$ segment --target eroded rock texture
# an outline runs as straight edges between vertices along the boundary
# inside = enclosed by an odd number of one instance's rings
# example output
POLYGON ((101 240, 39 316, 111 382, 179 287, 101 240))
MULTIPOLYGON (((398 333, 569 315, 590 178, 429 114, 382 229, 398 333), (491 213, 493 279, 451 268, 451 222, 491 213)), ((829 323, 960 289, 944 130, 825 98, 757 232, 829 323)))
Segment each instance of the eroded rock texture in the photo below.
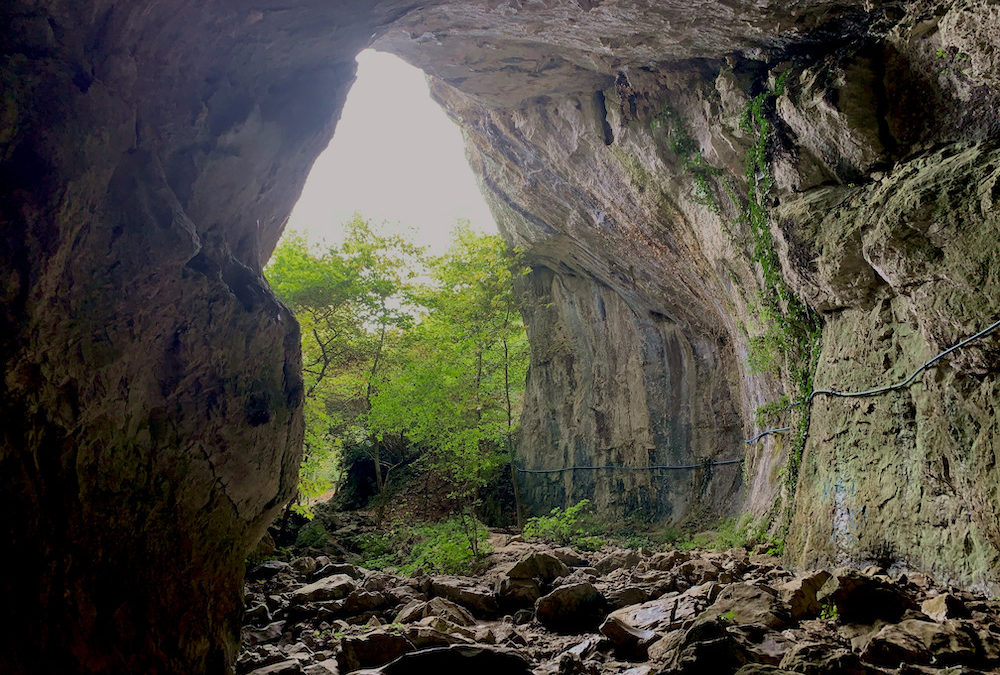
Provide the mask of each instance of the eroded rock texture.
MULTIPOLYGON (((313 159, 329 138, 354 71, 353 55, 370 44, 401 54, 430 73, 435 94, 467 133, 470 159, 510 241, 524 248, 534 271, 524 284, 533 353, 520 457, 531 468, 610 463, 637 466, 747 457, 745 482, 733 465, 658 474, 579 473, 525 478, 525 492, 539 508, 588 496, 613 518, 639 510, 658 520, 734 513, 777 514, 787 459, 799 452, 782 436, 745 450, 756 407, 793 388, 786 369, 754 375, 747 366, 748 337, 763 331, 757 293, 767 290, 746 218, 745 153, 760 139, 740 120, 754 96, 785 86, 760 109, 772 128, 751 183, 772 175, 775 186, 760 199, 786 281, 825 325, 816 384, 848 389, 893 380, 997 317, 997 8, 986 0, 932 3, 806 2, 407 2, 30 2, 14 0, 2 9, 0 304, 4 308, 1 471, 5 542, 22 555, 3 559, 5 655, 10 670, 222 672, 234 656, 242 556, 291 490, 302 428, 295 322, 268 292, 260 273, 313 159)), ((813 411, 788 543, 800 563, 880 560, 927 567, 964 583, 995 584, 998 564, 996 339, 957 354, 910 391, 858 402, 820 400, 813 411)))

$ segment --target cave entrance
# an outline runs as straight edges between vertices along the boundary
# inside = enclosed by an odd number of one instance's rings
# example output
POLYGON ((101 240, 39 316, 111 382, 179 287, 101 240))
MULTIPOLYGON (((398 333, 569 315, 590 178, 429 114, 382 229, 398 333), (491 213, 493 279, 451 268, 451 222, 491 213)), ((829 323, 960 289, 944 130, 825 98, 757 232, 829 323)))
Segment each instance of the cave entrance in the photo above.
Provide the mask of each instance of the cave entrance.
MULTIPOLYGON (((265 272, 273 289, 300 322, 305 398, 305 442, 297 496, 272 531, 279 546, 293 545, 302 536, 322 541, 325 533, 291 517, 292 511, 308 518, 342 486, 334 505, 347 509, 382 506, 391 496, 422 476, 438 480, 440 496, 457 492, 445 486, 465 479, 448 473, 446 455, 465 443, 460 434, 473 434, 484 461, 509 450, 520 414, 528 357, 527 340, 514 290, 513 256, 498 231, 466 159, 462 133, 431 97, 424 73, 390 54, 367 50, 359 53, 357 79, 349 92, 333 139, 316 161, 265 272)), ((494 482, 503 484, 486 519, 492 524, 511 519, 509 474, 501 473, 494 482)), ((433 520, 465 506, 461 499, 448 497, 448 507, 422 509, 417 517, 433 520)), ((442 503, 429 494, 427 504, 442 503)))
POLYGON ((359 54, 356 80, 348 95, 332 141, 315 162, 285 230, 304 234, 311 240, 341 241, 344 225, 357 213, 369 220, 385 224, 386 230, 406 234, 438 255, 448 247, 450 232, 458 219, 467 220, 474 231, 494 233, 498 231, 466 159, 460 130, 430 96, 424 73, 393 54, 366 49, 359 54))

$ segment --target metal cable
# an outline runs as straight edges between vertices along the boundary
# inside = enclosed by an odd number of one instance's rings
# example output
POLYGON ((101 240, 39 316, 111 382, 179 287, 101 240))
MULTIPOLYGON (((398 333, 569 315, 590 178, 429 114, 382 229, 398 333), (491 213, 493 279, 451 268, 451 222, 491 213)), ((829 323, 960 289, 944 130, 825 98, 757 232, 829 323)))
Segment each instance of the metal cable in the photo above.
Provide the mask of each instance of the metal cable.
POLYGON ((514 466, 516 470, 521 473, 539 474, 558 473, 569 471, 582 470, 614 470, 637 471, 670 470, 683 470, 694 469, 709 466, 715 466, 733 464, 743 462, 742 458, 724 460, 684 465, 656 465, 637 467, 611 465, 591 466, 573 466, 554 469, 526 469, 514 466))
MULTIPOLYGON (((908 387, 923 372, 928 369, 944 357, 976 340, 981 339, 1000 327, 1000 319, 986 328, 946 349, 935 356, 916 369, 910 376, 898 383, 858 392, 848 392, 826 389, 815 390, 806 398, 789 404, 785 409, 787 410, 797 406, 810 404, 817 396, 824 395, 833 397, 846 398, 871 397, 908 387)), ((765 430, 745 442, 752 443, 767 435, 790 431, 791 427, 781 427, 783 428, 765 430)))
MULTIPOLYGON (((788 404, 786 410, 796 406, 810 404, 817 396, 824 395, 843 398, 876 396, 907 387, 923 372, 949 354, 976 340, 981 339, 1000 327, 1000 319, 986 328, 946 349, 926 362, 914 371, 909 377, 898 383, 858 392, 846 392, 826 389, 814 390, 807 398, 788 404)), ((656 465, 640 467, 632 467, 611 465, 593 466, 573 466, 556 469, 527 469, 515 466, 517 472, 529 474, 547 474, 581 470, 614 470, 637 471, 672 470, 688 470, 702 467, 734 464, 744 462, 743 458, 684 465, 656 465)), ((765 430, 743 442, 750 445, 769 435, 791 431, 791 426, 765 430)))

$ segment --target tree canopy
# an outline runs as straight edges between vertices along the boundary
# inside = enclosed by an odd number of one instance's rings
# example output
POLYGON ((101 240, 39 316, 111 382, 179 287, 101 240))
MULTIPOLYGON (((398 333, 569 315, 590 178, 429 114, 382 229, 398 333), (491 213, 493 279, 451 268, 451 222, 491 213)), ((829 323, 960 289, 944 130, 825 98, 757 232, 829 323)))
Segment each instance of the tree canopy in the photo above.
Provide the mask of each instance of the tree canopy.
POLYGON ((444 255, 429 257, 419 246, 401 237, 385 235, 357 215, 347 226, 342 245, 322 247, 310 245, 302 235, 289 234, 281 241, 265 272, 275 292, 300 320, 306 395, 306 437, 300 479, 300 508, 336 484, 339 461, 350 451, 370 457, 380 493, 392 468, 405 461, 439 473, 451 486, 456 507, 472 502, 475 492, 508 464, 511 441, 519 418, 527 365, 527 342, 516 300, 515 279, 522 271, 514 254, 498 236, 477 234, 461 221, 453 232, 453 245, 444 255))

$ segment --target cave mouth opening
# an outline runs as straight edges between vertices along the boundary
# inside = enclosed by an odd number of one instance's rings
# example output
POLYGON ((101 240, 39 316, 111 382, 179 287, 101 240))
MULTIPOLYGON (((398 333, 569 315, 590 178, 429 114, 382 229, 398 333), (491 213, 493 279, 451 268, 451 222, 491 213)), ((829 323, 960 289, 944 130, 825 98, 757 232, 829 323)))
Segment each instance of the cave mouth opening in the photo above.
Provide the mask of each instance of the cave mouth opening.
POLYGON ((332 140, 315 161, 264 273, 275 293, 299 321, 305 400, 305 438, 296 496, 274 520, 271 535, 281 547, 292 544, 305 523, 289 514, 311 517, 343 487, 334 503, 347 510, 367 507, 371 499, 383 496, 385 476, 401 465, 416 470, 419 446, 450 448, 455 441, 422 427, 420 411, 439 406, 434 415, 446 416, 446 399, 462 410, 463 419, 450 419, 460 427, 477 420, 466 432, 484 434, 483 447, 500 448, 503 442, 486 434, 497 419, 507 422, 507 444, 520 414, 528 358, 527 339, 514 289, 514 254, 500 234, 466 157, 462 132, 433 97, 424 73, 393 54, 368 49, 357 54, 357 76, 347 94, 332 140), (406 393, 432 381, 442 397, 406 393), (475 382, 475 392, 462 384, 475 382))
POLYGON ((381 226, 387 233, 400 233, 438 255, 448 247, 452 229, 459 220, 467 221, 472 231, 495 234, 498 230, 467 161, 460 129, 431 97, 423 72, 393 54, 367 49, 357 54, 357 76, 348 94, 334 135, 326 149, 317 157, 284 231, 301 234, 313 242, 342 240, 344 227, 356 214, 381 226))

